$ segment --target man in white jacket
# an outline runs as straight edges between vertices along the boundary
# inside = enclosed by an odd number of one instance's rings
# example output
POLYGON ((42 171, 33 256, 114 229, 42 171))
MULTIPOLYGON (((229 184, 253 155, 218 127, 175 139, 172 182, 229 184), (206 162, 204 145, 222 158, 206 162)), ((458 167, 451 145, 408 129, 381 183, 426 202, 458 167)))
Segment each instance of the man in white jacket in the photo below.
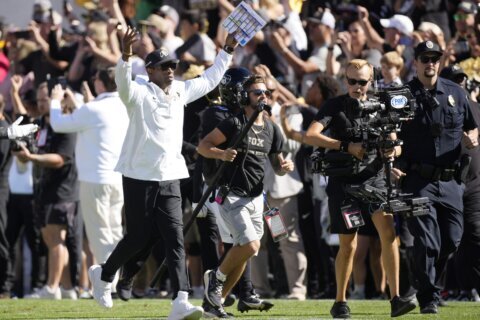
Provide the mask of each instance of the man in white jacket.
POLYGON ((61 85, 56 85, 52 91, 50 114, 51 127, 57 132, 64 133, 77 133, 77 140, 75 154, 80 186, 80 205, 86 231, 90 246, 96 261, 100 263, 105 262, 123 235, 121 210, 123 206, 122 178, 120 173, 113 171, 118 161, 129 122, 127 111, 125 106, 120 99, 115 81, 114 68, 98 70, 93 79, 94 86, 97 96, 94 100, 87 103, 70 114, 62 114, 60 103, 64 95, 64 91, 61 85))
POLYGON ((150 250, 159 237, 163 239, 174 297, 169 319, 198 319, 203 315, 203 308, 191 305, 188 301, 189 284, 185 264, 185 257, 180 188, 179 179, 189 177, 184 158, 181 154, 184 106, 208 93, 217 86, 231 61, 234 48, 237 44, 232 35, 228 35, 225 47, 217 56, 213 66, 206 70, 202 76, 185 82, 174 80, 174 72, 179 61, 172 58, 165 49, 157 50, 146 56, 145 65, 148 75, 148 80, 137 77, 134 82, 131 77, 131 65, 128 58, 132 55, 132 44, 136 38, 136 30, 128 28, 123 41, 123 55, 116 68, 116 81, 120 97, 125 104, 130 118, 130 123, 116 170, 122 172, 125 201, 125 210, 127 233, 119 243, 103 266, 95 265, 90 268, 89 275, 92 282, 94 299, 103 307, 112 307, 111 293, 111 283, 117 270, 126 263, 144 255, 150 250))

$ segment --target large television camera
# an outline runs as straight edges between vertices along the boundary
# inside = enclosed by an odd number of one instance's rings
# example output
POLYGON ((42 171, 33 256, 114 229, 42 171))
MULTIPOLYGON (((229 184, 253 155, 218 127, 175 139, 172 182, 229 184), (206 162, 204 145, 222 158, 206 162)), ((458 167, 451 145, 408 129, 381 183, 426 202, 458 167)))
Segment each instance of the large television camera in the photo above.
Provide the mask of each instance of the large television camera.
POLYGON ((385 189, 378 189, 368 185, 351 186, 345 191, 359 200, 370 202, 382 202, 388 212, 410 216, 428 214, 428 198, 412 198, 410 194, 403 194, 394 189, 390 176, 393 165, 393 159, 383 158, 383 151, 402 145, 402 140, 390 140, 390 134, 401 131, 401 124, 413 119, 417 107, 416 100, 408 86, 385 89, 374 93, 373 97, 365 101, 350 98, 346 100, 345 116, 353 125, 347 132, 351 141, 360 141, 366 150, 364 159, 360 160, 347 153, 334 150, 317 149, 311 156, 312 166, 312 172, 332 177, 339 176, 349 176, 357 174, 370 166, 385 167, 387 184, 385 189))
POLYGON ((402 123, 411 120, 414 116, 417 105, 412 93, 407 86, 387 89, 374 93, 373 97, 365 101, 361 101, 351 98, 346 98, 346 104, 345 115, 354 125, 346 131, 351 141, 361 141, 363 147, 367 150, 365 158, 360 160, 347 153, 344 153, 333 150, 318 149, 311 155, 312 167, 312 173, 320 173, 326 176, 343 176, 357 174, 367 167, 378 155, 380 151, 402 145, 402 141, 389 139, 390 134, 399 131, 402 123))

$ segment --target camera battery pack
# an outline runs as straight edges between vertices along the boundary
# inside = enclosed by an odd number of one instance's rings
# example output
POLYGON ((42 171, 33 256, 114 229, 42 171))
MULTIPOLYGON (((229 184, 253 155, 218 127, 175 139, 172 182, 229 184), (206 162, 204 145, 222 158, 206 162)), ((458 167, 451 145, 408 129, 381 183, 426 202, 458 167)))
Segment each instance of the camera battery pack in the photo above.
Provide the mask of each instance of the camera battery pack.
POLYGON ((365 223, 360 210, 354 206, 350 204, 341 208, 342 210, 342 215, 344 219, 347 229, 351 229, 358 228, 365 225, 365 223))
POLYGON ((271 208, 270 210, 266 211, 263 215, 275 243, 283 239, 288 237, 288 231, 283 220, 283 218, 278 208, 271 208))

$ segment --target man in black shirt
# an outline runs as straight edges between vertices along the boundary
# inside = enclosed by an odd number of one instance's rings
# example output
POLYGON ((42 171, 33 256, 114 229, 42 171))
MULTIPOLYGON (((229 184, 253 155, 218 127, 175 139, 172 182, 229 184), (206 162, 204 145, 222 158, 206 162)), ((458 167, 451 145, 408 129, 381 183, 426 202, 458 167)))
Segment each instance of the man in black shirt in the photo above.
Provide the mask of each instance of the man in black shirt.
POLYGON ((253 75, 243 84, 243 90, 240 94, 244 112, 223 121, 199 143, 198 152, 204 157, 218 159, 224 161, 233 162, 233 166, 228 166, 223 177, 222 185, 219 192, 224 195, 220 201, 220 213, 227 227, 233 238, 234 245, 229 251, 216 271, 210 270, 206 271, 204 278, 205 282, 205 297, 211 305, 222 308, 221 297, 224 283, 228 275, 234 285, 242 273, 248 260, 257 253, 263 233, 263 188, 264 166, 268 157, 277 175, 281 175, 293 170, 293 161, 284 159, 281 153, 283 138, 278 127, 260 113, 245 138, 236 150, 231 148, 231 144, 239 134, 260 103, 266 103, 271 92, 267 90, 264 78, 258 75, 253 75))
POLYGON ((40 291, 29 296, 29 298, 51 299, 72 298, 76 299, 76 294, 72 286, 72 277, 77 278, 79 267, 78 250, 81 250, 81 234, 77 231, 83 229, 78 224, 81 220, 77 218, 78 189, 77 182, 77 173, 74 154, 76 138, 76 134, 56 134, 50 126, 48 117, 50 101, 46 81, 39 86, 37 93, 37 99, 39 110, 43 115, 39 124, 40 128, 37 138, 38 153, 32 154, 26 147, 22 146, 20 151, 14 153, 21 162, 31 161, 34 165, 34 198, 37 217, 44 241, 48 248, 48 276, 47 283, 40 291), (70 276, 61 278, 64 272, 70 276), (73 250, 67 252, 67 245, 73 250), (71 263, 69 269, 63 268, 71 263), (58 287, 62 281, 62 288, 58 287))
MULTIPOLYGON (((355 252, 358 227, 348 226, 346 214, 359 211, 363 214, 371 214, 371 218, 380 236, 382 251, 382 259, 385 268, 391 296, 391 316, 396 317, 404 314, 415 308, 415 303, 399 298, 399 255, 394 226, 393 215, 384 211, 381 203, 365 203, 346 193, 346 187, 352 184, 365 184, 380 188, 385 187, 382 157, 390 159, 400 154, 400 146, 386 150, 380 150, 368 158, 371 160, 364 170, 356 174, 347 174, 343 176, 330 176, 326 190, 329 200, 330 217, 331 221, 331 233, 339 233, 340 245, 335 264, 337 287, 336 299, 330 313, 335 318, 350 318, 350 310, 346 301, 346 292, 352 269, 353 259, 355 252), (345 206, 349 204, 351 205, 347 210, 345 206)), ((346 75, 348 94, 327 100, 321 108, 305 135, 304 142, 308 144, 349 154, 358 159, 362 160, 367 152, 360 141, 348 134, 348 130, 357 125, 354 120, 358 117, 356 108, 350 107, 348 101, 352 98, 362 101, 367 100, 367 89, 373 77, 373 68, 366 60, 354 59, 349 62, 346 68, 346 75), (328 137, 320 132, 327 130, 331 133, 328 137)), ((393 132, 388 138, 396 141, 396 136, 393 132)))

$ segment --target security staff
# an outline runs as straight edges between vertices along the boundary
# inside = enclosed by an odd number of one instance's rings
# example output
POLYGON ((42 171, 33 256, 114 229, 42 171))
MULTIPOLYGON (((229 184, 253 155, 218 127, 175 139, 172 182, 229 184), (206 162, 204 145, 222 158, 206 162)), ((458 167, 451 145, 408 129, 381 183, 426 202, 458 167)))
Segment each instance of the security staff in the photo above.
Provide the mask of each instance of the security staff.
POLYGON ((429 214, 408 219, 408 227, 414 238, 415 273, 418 283, 417 299, 420 305, 421 313, 438 313, 439 289, 435 284, 449 254, 455 251, 459 246, 463 230, 463 206, 462 199, 464 187, 458 176, 459 171, 458 164, 462 139, 468 149, 478 146, 478 130, 470 110, 465 91, 451 81, 438 77, 440 60, 442 56, 442 52, 438 45, 430 41, 419 43, 415 50, 415 64, 418 76, 408 83, 419 105, 413 119, 402 126, 400 137, 404 142, 399 169, 394 169, 393 173, 396 178, 403 177, 402 190, 415 196, 430 198, 429 214))
MULTIPOLYGON (((331 176, 326 189, 331 221, 330 232, 339 234, 340 245, 335 264, 337 288, 336 300, 329 313, 335 318, 350 318, 350 310, 346 301, 346 292, 352 270, 353 259, 356 247, 358 227, 347 225, 348 215, 359 211, 363 214, 371 214, 371 218, 380 236, 382 251, 382 256, 391 295, 391 317, 400 316, 414 309, 416 305, 411 301, 399 297, 399 255, 394 226, 393 215, 383 210, 381 203, 364 202, 346 193, 346 188, 353 184, 364 184, 379 188, 385 188, 383 162, 379 154, 374 154, 372 161, 364 170, 353 175, 349 173, 339 176, 331 176), (350 203, 350 208, 344 209, 350 203)), ((349 62, 346 68, 346 75, 348 94, 327 100, 321 107, 305 136, 304 142, 311 145, 345 153, 362 160, 366 152, 361 142, 347 133, 348 129, 356 127, 357 107, 351 107, 351 98, 363 101, 367 100, 367 91, 373 76, 373 68, 366 60, 354 59, 349 62), (322 132, 327 130, 331 133, 328 137, 322 132)), ((400 146, 390 149, 382 150, 383 156, 388 159, 400 154, 400 146)), ((396 140, 396 136, 393 132, 387 139, 396 140)))

